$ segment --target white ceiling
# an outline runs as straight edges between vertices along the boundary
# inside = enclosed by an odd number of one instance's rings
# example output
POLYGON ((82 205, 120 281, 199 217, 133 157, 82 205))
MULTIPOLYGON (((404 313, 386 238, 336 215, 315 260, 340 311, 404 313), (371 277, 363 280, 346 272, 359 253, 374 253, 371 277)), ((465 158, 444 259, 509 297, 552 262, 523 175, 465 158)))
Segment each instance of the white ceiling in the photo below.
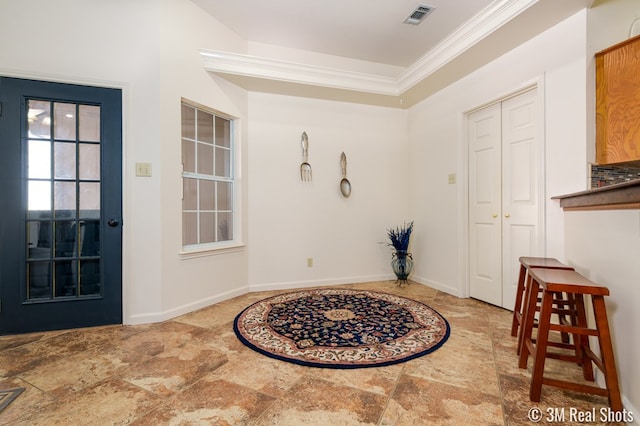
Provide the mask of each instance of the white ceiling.
POLYGON ((490 4, 492 0, 318 0, 193 0, 197 4, 246 40, 380 63, 408 67, 445 37, 453 32, 480 10, 490 4), (411 14, 418 4, 426 4, 436 8, 417 26, 403 23, 404 19, 411 14))
POLYGON ((229 67, 219 56, 204 67, 250 90, 301 93, 311 96, 351 99, 353 93, 369 93, 367 99, 352 99, 359 102, 409 106, 487 63, 584 8, 592 5, 594 0, 319 0, 313 2, 306 0, 191 0, 197 5, 249 42, 271 45, 389 65, 402 70, 390 95, 348 84, 332 86, 349 92, 319 92, 313 88, 323 86, 303 76, 282 78, 266 76, 263 71, 280 63, 262 64, 250 70, 255 64, 245 64, 246 58, 224 58, 234 63, 229 67), (417 26, 402 23, 420 3, 431 6, 435 9, 417 26), (293 87, 290 82, 302 84, 293 87))

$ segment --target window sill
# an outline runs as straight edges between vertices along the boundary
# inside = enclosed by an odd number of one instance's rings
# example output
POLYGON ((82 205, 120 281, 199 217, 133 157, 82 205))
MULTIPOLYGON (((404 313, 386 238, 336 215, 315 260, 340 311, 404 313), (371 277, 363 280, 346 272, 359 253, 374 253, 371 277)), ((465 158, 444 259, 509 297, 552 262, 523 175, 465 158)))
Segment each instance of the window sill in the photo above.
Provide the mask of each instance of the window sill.
POLYGON ((183 251, 179 252, 180 258, 186 260, 196 258, 212 256, 238 252, 244 251, 246 245, 242 244, 235 244, 233 245, 229 245, 213 247, 209 247, 197 249, 192 249, 187 251, 183 251))

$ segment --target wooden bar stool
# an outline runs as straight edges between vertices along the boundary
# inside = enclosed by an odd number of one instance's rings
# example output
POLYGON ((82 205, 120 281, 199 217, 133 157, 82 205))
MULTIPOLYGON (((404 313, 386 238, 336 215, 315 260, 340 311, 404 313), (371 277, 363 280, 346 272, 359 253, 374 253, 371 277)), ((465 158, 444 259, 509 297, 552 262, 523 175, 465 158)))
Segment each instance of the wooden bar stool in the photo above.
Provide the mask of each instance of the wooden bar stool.
POLYGON ((519 360, 519 368, 526 368, 529 354, 534 360, 530 391, 530 400, 539 403, 543 384, 570 390, 599 395, 608 397, 610 408, 615 411, 621 411, 623 407, 621 398, 604 297, 609 295, 609 289, 596 284, 575 271, 544 269, 536 268, 528 271, 531 277, 529 295, 542 291, 542 297, 536 342, 531 338, 534 321, 536 298, 532 296, 526 309, 522 327, 524 341, 519 360), (584 379, 594 381, 592 362, 603 372, 606 388, 576 383, 544 377, 544 367, 546 358, 554 358, 566 361, 579 362, 582 366, 584 379), (577 312, 575 324, 563 321, 558 324, 551 324, 551 316, 553 312, 554 294, 559 292, 566 293, 577 312), (549 352, 548 347, 550 331, 566 332, 572 334, 575 347, 575 355, 567 355, 549 352), (585 295, 590 296, 592 302, 595 322, 595 328, 590 328, 587 323, 584 302, 585 295), (589 336, 597 336, 601 357, 596 356, 589 346, 589 336))
MULTIPOLYGON (((513 313, 511 333, 512 336, 518 336, 518 343, 517 354, 521 353, 522 337, 519 333, 524 315, 524 308, 528 305, 526 300, 524 300, 526 293, 526 288, 528 280, 528 270, 535 268, 560 269, 565 270, 574 270, 574 268, 560 262, 556 258, 538 257, 519 257, 520 268, 513 313)), ((565 337, 564 342, 568 343, 567 339, 565 337)))

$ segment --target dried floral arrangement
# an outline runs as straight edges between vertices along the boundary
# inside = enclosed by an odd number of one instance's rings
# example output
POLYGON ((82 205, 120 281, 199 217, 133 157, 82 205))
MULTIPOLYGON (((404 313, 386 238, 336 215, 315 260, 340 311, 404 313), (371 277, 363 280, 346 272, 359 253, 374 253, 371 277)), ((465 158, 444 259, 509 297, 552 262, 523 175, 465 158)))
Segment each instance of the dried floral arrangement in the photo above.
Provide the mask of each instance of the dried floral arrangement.
POLYGON ((387 244, 394 247, 396 251, 407 251, 408 249, 411 234, 413 229, 414 223, 412 220, 411 222, 407 223, 400 227, 391 228, 387 230, 387 234, 391 243, 387 244))

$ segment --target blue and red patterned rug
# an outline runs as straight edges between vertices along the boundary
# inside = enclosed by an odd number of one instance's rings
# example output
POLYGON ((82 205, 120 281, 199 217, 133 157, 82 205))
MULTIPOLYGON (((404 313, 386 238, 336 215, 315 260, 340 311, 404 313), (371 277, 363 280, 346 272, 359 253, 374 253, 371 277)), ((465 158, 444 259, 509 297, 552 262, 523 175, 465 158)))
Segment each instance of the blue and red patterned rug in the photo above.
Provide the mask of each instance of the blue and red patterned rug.
POLYGON ((234 330, 238 338, 247 346, 269 357, 306 366, 343 369, 385 366, 403 362, 425 355, 438 349, 449 338, 450 328, 446 319, 429 306, 407 298, 380 292, 332 288, 300 291, 278 295, 264 299, 250 306, 237 315, 234 322, 234 330))

